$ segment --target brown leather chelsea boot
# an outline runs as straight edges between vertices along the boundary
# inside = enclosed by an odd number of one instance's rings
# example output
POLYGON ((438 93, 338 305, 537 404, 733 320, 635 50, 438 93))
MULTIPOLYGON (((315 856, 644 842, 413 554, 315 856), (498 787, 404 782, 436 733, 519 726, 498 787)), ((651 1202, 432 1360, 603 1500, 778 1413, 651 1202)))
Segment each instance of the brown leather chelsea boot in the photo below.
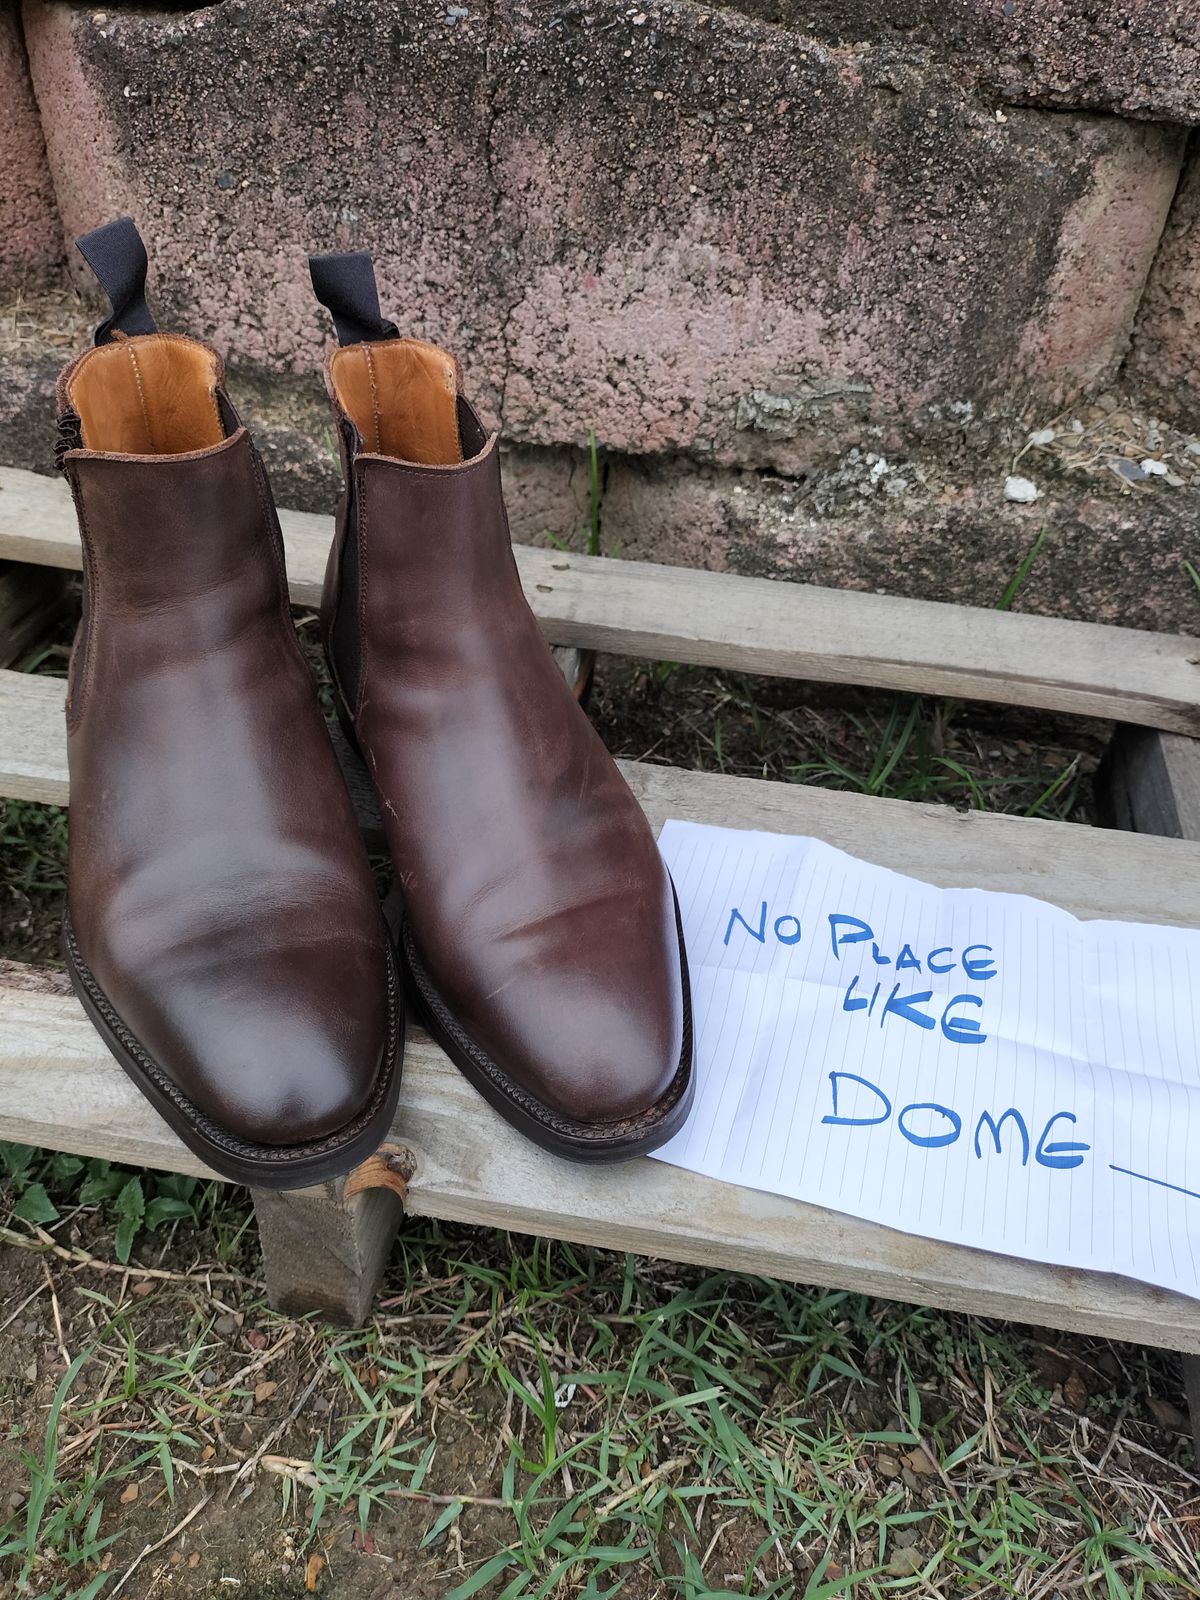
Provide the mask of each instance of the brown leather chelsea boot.
POLYGON ((95 345, 66 368, 58 384, 59 455, 76 502, 84 551, 84 604, 67 687, 70 817, 65 953, 73 987, 116 1059, 193 1152, 227 1178, 262 1187, 294 1187, 330 1179, 369 1155, 387 1133, 398 1094, 402 1047, 402 999, 395 963, 354 816, 289 615, 279 525, 261 460, 222 388, 222 361, 207 345, 156 330, 144 300, 146 254, 132 222, 121 220, 82 238, 79 246, 114 303, 95 345))
POLYGON ((679 1129, 693 1094, 692 1031, 685 956, 674 891, 643 813, 554 662, 520 587, 502 496, 498 447, 460 391, 457 363, 439 348, 402 338, 381 317, 370 257, 359 253, 311 258, 317 297, 332 311, 340 343, 325 367, 347 478, 325 584, 322 622, 342 720, 376 787, 396 874, 398 936, 410 992, 434 1037, 463 1073, 510 1122, 547 1149, 579 1161, 613 1161, 655 1148, 679 1129))

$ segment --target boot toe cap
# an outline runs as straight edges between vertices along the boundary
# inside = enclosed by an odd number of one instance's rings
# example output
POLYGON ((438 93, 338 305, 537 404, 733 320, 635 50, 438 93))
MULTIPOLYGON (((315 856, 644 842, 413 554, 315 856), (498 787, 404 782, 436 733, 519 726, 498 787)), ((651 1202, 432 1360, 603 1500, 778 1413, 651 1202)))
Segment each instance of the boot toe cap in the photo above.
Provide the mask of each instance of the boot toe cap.
POLYGON ((259 961, 247 959, 232 965, 205 962, 194 968, 177 959, 122 968, 99 983, 115 1013, 156 1070, 221 1131, 249 1144, 273 1147, 309 1145, 341 1132, 367 1110, 377 1089, 395 1029, 382 936, 376 944, 307 953, 304 960, 290 959, 277 949, 259 961))
POLYGON ((684 1000, 679 976, 655 984, 621 987, 592 972, 524 973, 489 1002, 475 1008, 457 1025, 510 1083, 558 1118, 599 1128, 647 1118, 678 1086, 685 1040, 684 1000))

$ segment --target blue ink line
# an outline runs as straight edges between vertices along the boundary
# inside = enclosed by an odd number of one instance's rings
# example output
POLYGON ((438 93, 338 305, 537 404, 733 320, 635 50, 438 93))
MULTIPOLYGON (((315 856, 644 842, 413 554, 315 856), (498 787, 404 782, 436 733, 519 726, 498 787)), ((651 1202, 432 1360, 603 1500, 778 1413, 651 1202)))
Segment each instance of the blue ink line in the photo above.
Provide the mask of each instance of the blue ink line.
POLYGON ((1138 1173, 1116 1165, 1110 1164, 1110 1170, 1180 1193, 1188 1197, 1200 1199, 1200 1193, 1188 1189, 1161 1179, 1138 1173))

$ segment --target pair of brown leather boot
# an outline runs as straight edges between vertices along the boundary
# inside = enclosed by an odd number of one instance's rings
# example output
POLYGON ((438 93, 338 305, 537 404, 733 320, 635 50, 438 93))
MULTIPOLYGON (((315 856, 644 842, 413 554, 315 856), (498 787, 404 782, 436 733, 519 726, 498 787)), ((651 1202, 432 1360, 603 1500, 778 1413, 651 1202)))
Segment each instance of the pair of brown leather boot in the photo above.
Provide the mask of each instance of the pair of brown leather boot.
POLYGON ((692 1033, 685 958, 672 886, 640 809, 559 672, 520 589, 503 504, 497 443, 461 393, 457 362, 437 347, 403 338, 381 317, 370 258, 361 254, 312 258, 314 288, 333 314, 340 344, 325 364, 346 480, 325 582, 321 627, 339 715, 376 788, 395 870, 390 938, 348 797, 291 622, 279 527, 262 461, 223 388, 222 360, 202 342, 157 330, 145 303, 146 254, 132 222, 120 220, 79 243, 114 311, 58 382, 59 455, 77 506, 84 554, 84 606, 67 689, 71 814, 65 957, 79 997, 118 1061, 192 1150, 227 1178, 282 1188, 320 1182, 363 1160, 389 1131, 399 1094, 406 994, 439 1044, 503 1116, 549 1150, 580 1160, 618 1160, 661 1144, 685 1119, 692 1093, 692 1033))

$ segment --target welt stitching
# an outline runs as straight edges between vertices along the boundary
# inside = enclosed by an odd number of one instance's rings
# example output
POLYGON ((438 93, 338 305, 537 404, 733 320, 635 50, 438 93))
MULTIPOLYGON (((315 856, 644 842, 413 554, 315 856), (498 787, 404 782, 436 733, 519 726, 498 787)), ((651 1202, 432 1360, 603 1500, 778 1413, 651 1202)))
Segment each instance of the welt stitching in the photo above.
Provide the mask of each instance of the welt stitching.
POLYGON ((357 475, 355 498, 355 534, 358 552, 358 594, 355 598, 359 630, 359 667, 355 698, 355 721, 360 717, 364 702, 367 676, 368 642, 366 603, 367 581, 367 560, 365 514, 365 472, 352 462, 351 473, 357 475))
POLYGON ((135 350, 131 344, 126 343, 125 347, 130 357, 133 369, 147 437, 152 455, 158 452, 151 426, 140 369, 135 350))
POLYGON ((376 448, 379 453, 383 453, 381 434, 381 421, 375 372, 372 358, 369 346, 364 344, 363 349, 366 363, 371 394, 376 448))

